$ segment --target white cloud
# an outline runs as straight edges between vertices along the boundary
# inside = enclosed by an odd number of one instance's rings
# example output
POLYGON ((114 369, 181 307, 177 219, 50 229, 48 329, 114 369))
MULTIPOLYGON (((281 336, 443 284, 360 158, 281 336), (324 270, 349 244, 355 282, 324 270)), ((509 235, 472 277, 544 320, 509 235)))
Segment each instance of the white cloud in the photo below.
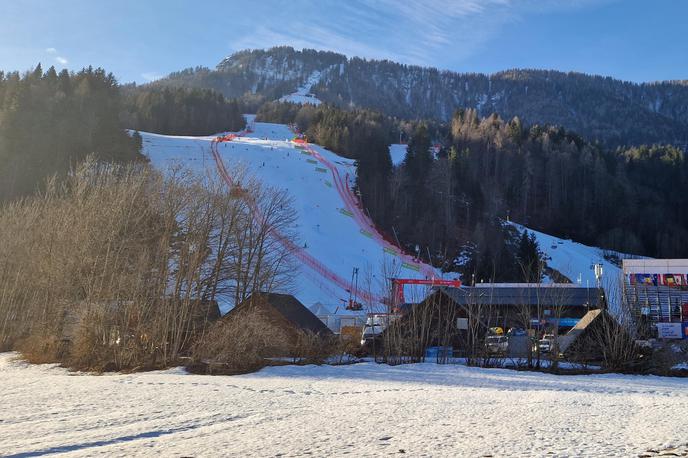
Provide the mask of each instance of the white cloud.
POLYGON ((58 50, 53 47, 49 47, 45 49, 46 53, 53 56, 54 61, 63 66, 67 65, 69 63, 68 59, 60 55, 56 55, 58 54, 58 50))
POLYGON ((154 81, 160 79, 164 77, 164 75, 154 72, 145 72, 141 74, 141 77, 145 80, 149 82, 154 81))
POLYGON ((278 45, 332 50, 351 56, 391 59, 406 63, 426 65, 435 62, 458 63, 476 54, 488 43, 497 38, 504 27, 529 15, 566 10, 572 10, 617 0, 481 0, 350 0, 339 2, 309 2, 305 0, 293 0, 288 9, 276 4, 264 5, 260 16, 266 19, 258 26, 252 20, 239 18, 244 30, 243 37, 231 44, 232 49, 263 48, 278 45))

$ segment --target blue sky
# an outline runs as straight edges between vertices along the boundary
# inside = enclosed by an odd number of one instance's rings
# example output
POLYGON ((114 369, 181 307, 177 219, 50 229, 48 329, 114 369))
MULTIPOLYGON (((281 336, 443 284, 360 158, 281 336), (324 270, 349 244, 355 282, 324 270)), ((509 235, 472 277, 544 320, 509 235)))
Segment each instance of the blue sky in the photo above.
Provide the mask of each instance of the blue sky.
POLYGON ((6 70, 27 70, 37 63, 75 70, 88 65, 101 66, 114 73, 123 82, 144 82, 183 68, 199 65, 213 67, 225 56, 242 49, 287 45, 333 50, 351 56, 380 58, 465 72, 493 72, 510 68, 543 68, 600 74, 637 82, 673 79, 688 79, 688 37, 686 33, 688 0, 312 0, 194 1, 162 0, 0 0, 0 68, 6 70))

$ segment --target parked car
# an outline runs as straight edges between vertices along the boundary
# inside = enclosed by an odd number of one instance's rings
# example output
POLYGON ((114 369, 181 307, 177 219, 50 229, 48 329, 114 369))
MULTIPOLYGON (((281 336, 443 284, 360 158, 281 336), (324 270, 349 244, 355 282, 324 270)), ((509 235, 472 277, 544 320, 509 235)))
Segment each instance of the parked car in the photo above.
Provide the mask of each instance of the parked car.
POLYGON ((391 314, 368 314, 365 325, 362 332, 361 341, 362 346, 370 345, 374 340, 378 339, 383 331, 388 327, 390 323, 397 319, 401 315, 391 314))
POLYGON ((508 349, 508 337, 501 335, 493 335, 487 337, 485 343, 485 347, 487 354, 492 355, 503 355, 507 353, 508 349))
POLYGON ((552 334, 546 334, 535 343, 533 350, 536 353, 539 348, 540 353, 549 353, 554 346, 555 336, 552 334))

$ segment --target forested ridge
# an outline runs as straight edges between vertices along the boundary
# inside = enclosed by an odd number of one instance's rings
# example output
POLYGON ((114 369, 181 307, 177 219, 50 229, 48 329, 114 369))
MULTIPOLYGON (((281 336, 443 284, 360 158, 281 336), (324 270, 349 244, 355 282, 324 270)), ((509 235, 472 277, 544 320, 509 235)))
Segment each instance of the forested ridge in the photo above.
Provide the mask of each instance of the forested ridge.
POLYGON ((52 66, 44 72, 40 64, 33 71, 22 74, 16 72, 0 73, 0 201, 31 194, 41 189, 47 179, 54 175, 61 177, 89 155, 93 155, 95 159, 112 162, 125 162, 145 160, 140 152, 141 140, 138 134, 129 135, 125 129, 141 130, 178 135, 206 135, 227 130, 238 130, 245 125, 241 105, 214 91, 201 89, 120 86, 114 76, 102 69, 89 67, 75 73, 64 70, 58 73, 52 66))
POLYGON ((142 159, 140 152, 140 139, 129 136, 121 127, 119 117, 121 102, 118 85, 114 76, 101 69, 88 68, 76 73, 63 70, 58 74, 53 67, 44 72, 39 64, 33 71, 25 74, 0 72, 0 199, 26 195, 39 189, 46 178, 55 174, 65 174, 70 168, 90 154, 107 161, 128 161, 142 159))
POLYGON ((673 146, 658 145, 608 149, 557 126, 525 125, 516 117, 506 122, 496 115, 481 118, 473 109, 457 110, 449 123, 402 121, 366 110, 343 111, 331 106, 307 106, 274 103, 264 105, 259 112, 259 119, 276 122, 295 122, 311 140, 357 160, 359 168, 357 184, 366 208, 383 231, 396 234, 411 252, 419 245, 420 255, 447 269, 479 274, 482 279, 513 280, 521 276, 521 265, 530 263, 529 258, 518 259, 519 251, 532 252, 503 221, 509 218, 545 232, 624 252, 661 257, 679 257, 688 255, 688 212, 683 211, 681 201, 688 191, 688 165, 683 151, 673 146), (387 145, 400 135, 408 139, 408 152, 401 167, 392 167, 387 145), (430 148, 435 142, 443 146, 436 156, 430 148))
POLYGON ((434 68, 400 64, 386 60, 369 60, 330 52, 281 46, 266 50, 240 51, 222 60, 215 69, 199 67, 176 72, 154 84, 159 85, 215 89, 230 98, 240 98, 257 108, 261 101, 271 101, 291 92, 319 71, 319 82, 310 89, 322 101, 344 108, 367 108, 404 119, 436 119, 448 122, 457 108, 474 108, 482 118, 496 112, 505 120, 517 116, 526 124, 543 124, 558 125, 610 147, 659 143, 675 144, 681 146, 688 144, 688 85, 686 81, 668 81, 637 84, 602 76, 549 70, 513 69, 492 74, 460 73, 434 68))

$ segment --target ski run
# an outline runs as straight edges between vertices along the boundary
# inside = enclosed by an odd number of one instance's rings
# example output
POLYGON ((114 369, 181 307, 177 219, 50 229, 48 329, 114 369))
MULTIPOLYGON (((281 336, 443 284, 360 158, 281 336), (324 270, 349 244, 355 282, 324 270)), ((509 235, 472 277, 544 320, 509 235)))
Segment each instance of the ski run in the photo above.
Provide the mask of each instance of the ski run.
MULTIPOLYGON (((353 190, 356 173, 354 161, 343 158, 317 145, 296 141, 294 132, 285 125, 255 122, 253 117, 249 116, 249 129, 236 135, 224 136, 228 141, 217 141, 217 136, 199 137, 167 136, 142 132, 144 151, 156 167, 163 171, 179 163, 199 173, 219 174, 230 183, 233 167, 244 167, 267 186, 286 190, 293 199, 298 223, 296 228, 297 242, 289 248, 299 266, 295 281, 298 286, 292 293, 308 307, 318 303, 333 315, 352 315, 345 307, 352 293, 368 304, 381 306, 381 300, 385 293, 384 269, 394 269, 406 278, 442 278, 441 272, 405 253, 382 236, 359 203, 358 197, 353 190), (351 291, 352 270, 358 269, 358 289, 351 291)), ((224 312, 234 304, 223 304, 224 312)))

